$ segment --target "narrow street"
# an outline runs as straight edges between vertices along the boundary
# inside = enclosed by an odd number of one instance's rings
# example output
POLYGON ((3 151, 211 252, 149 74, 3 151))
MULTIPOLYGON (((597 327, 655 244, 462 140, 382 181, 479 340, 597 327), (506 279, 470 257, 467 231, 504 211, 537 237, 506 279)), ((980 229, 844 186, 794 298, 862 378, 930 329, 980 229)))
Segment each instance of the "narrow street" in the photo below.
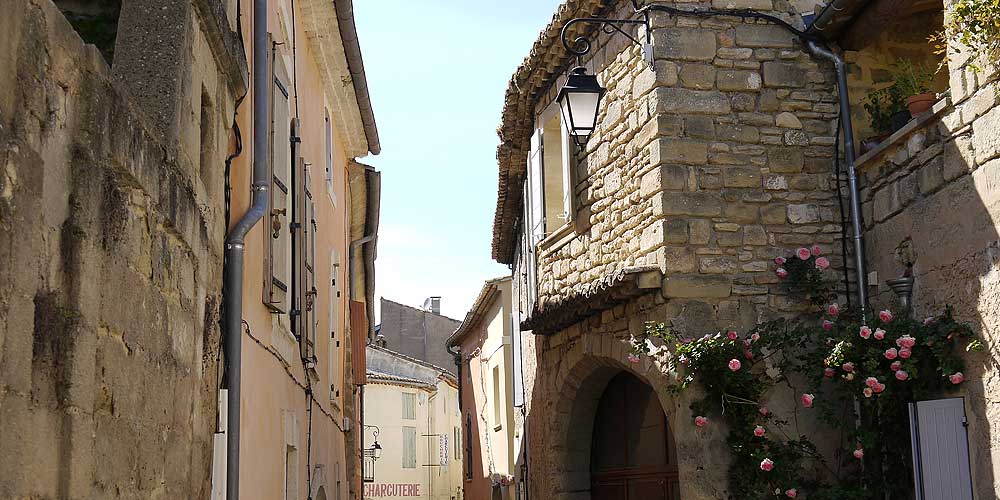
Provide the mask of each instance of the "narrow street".
POLYGON ((1000 497, 1000 329, 1000 4, 995 0, 85 0, 6 0, 0 24, 0 248, 0 500, 206 499, 259 500, 974 500, 1000 497))

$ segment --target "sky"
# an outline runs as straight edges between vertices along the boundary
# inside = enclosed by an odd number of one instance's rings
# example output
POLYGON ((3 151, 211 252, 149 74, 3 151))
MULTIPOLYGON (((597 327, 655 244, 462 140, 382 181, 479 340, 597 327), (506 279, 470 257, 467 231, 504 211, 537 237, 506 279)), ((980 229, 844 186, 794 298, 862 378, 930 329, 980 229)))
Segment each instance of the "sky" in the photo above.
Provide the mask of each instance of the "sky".
POLYGON ((560 0, 354 0, 355 18, 382 150, 380 154, 360 160, 382 172, 381 214, 376 265, 376 296, 419 307, 428 296, 442 296, 442 314, 462 320, 487 279, 509 275, 509 268, 492 260, 491 245, 497 186, 496 133, 508 81, 556 10, 560 0))

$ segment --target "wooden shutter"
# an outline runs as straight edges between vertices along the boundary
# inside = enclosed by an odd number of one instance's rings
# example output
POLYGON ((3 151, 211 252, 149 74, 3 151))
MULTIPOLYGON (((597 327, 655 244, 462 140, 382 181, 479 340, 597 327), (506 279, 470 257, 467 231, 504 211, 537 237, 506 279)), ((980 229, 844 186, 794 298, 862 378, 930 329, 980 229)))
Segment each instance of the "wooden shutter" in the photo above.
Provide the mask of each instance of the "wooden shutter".
POLYGON ((561 126, 561 142, 563 179, 563 205, 566 218, 566 222, 570 223, 574 222, 578 208, 577 196, 575 195, 576 183, 576 146, 573 140, 567 123, 562 119, 562 115, 559 115, 561 126))
POLYGON ((293 226, 295 230, 294 260, 296 265, 295 281, 296 285, 295 314, 293 325, 300 344, 300 354, 303 359, 315 359, 316 308, 315 267, 315 234, 316 226, 314 214, 315 209, 310 188, 310 175, 308 166, 303 157, 297 159, 295 186, 295 196, 293 216, 293 226))
POLYGON ((267 234, 265 238, 264 293, 263 302, 278 313, 288 313, 291 288, 291 236, 289 223, 291 212, 291 163, 297 152, 297 144, 290 139, 298 133, 291 130, 288 76, 281 56, 276 46, 272 43, 271 67, 273 76, 271 92, 270 157, 269 166, 271 181, 269 196, 267 234))
POLYGON ((367 382, 366 371, 366 349, 368 337, 368 324, 366 304, 364 302, 351 300, 349 309, 350 315, 351 357, 353 381, 354 385, 365 385, 367 382))
POLYGON ((532 246, 537 245, 545 236, 545 228, 546 224, 545 217, 544 184, 543 159, 542 128, 536 128, 531 138, 528 170, 529 174, 529 193, 530 222, 528 226, 530 230, 532 246))
POLYGON ((910 403, 911 433, 914 467, 914 479, 918 500, 973 500, 965 411, 963 398, 943 399, 910 403))

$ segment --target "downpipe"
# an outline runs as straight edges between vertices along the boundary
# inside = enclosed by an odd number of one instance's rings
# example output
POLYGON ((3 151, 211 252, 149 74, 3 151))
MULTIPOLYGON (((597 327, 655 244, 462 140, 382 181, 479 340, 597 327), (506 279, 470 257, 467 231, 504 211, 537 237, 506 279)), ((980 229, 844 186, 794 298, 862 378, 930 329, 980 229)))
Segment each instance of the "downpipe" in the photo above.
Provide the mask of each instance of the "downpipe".
POLYGON ((853 233, 853 240, 857 281, 857 296, 863 323, 867 321, 868 313, 868 297, 867 270, 859 191, 855 162, 854 138, 849 99, 846 72, 846 65, 840 56, 811 39, 802 38, 811 55, 829 60, 833 63, 837 77, 838 96, 844 136, 844 147, 847 170, 848 188, 850 196, 850 216, 853 233))
POLYGON ((269 147, 268 138, 270 98, 269 89, 270 83, 267 60, 270 48, 267 44, 267 0, 253 0, 252 64, 253 68, 253 137, 252 200, 251 205, 229 233, 224 248, 227 266, 224 270, 225 352, 225 369, 228 393, 227 404, 226 500, 239 500, 241 380, 243 273, 246 235, 264 216, 267 208, 269 187, 268 170, 269 147))

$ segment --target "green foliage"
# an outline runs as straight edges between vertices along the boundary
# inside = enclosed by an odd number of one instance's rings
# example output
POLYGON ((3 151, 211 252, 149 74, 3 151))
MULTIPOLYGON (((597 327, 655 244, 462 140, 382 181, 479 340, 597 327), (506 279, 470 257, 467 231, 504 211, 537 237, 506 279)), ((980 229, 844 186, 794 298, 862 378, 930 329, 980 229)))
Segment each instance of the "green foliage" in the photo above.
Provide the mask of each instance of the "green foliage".
MULTIPOLYGON (((1000 0, 955 0, 951 5, 947 14, 943 32, 930 38, 932 42, 936 42, 943 53, 945 42, 950 40, 958 42, 961 46, 953 45, 954 49, 959 52, 967 52, 973 56, 981 56, 990 64, 996 66, 1000 55, 1000 0)), ((973 62, 972 66, 978 71, 982 69, 973 62)))
POLYGON ((930 85, 933 79, 933 72, 926 64, 920 63, 915 64, 905 59, 901 59, 894 66, 892 72, 893 78, 893 82, 892 86, 900 96, 907 97, 929 92, 931 91, 930 85))
POLYGON ((647 323, 644 336, 632 339, 633 356, 666 357, 668 370, 678 373, 677 383, 669 390, 677 394, 697 382, 706 395, 690 404, 694 415, 707 418, 707 426, 723 419, 728 428, 727 443, 731 450, 729 489, 731 498, 745 500, 785 498, 789 488, 810 500, 857 499, 863 500, 908 499, 912 496, 912 474, 907 402, 942 396, 962 381, 956 376, 964 370, 963 350, 982 350, 982 345, 969 326, 955 321, 950 308, 939 316, 920 321, 892 317, 890 310, 883 311, 863 325, 857 313, 824 304, 835 297, 823 275, 826 265, 817 265, 818 250, 801 249, 802 255, 776 259, 776 272, 791 293, 814 306, 794 320, 779 319, 762 323, 746 333, 722 332, 691 338, 656 323, 647 323), (830 464, 799 424, 799 417, 807 415, 818 423, 825 442, 839 440, 839 448, 830 464), (797 401, 791 415, 779 415, 765 407, 763 401, 790 392, 797 401), (761 465, 766 458, 774 464, 772 471, 764 471, 761 465))
POLYGON ((873 130, 879 133, 883 133, 888 132, 891 128, 891 116, 905 108, 903 97, 894 86, 884 88, 876 89, 869 92, 863 102, 863 106, 870 116, 870 124, 873 130))

